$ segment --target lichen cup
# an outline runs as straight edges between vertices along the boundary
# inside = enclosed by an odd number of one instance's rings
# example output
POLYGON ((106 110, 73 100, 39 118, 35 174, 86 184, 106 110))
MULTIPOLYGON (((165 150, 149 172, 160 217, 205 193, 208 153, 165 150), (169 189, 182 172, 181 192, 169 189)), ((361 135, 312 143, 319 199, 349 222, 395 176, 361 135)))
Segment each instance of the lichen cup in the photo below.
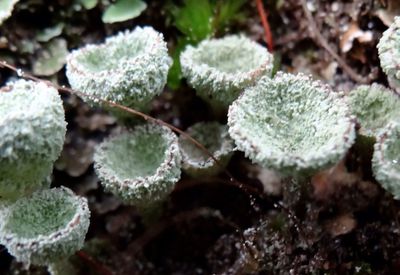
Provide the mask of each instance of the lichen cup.
POLYGON ((329 87, 302 74, 295 75, 283 73, 279 73, 272 79, 266 77, 262 78, 256 85, 245 90, 243 94, 229 108, 228 119, 229 133, 234 140, 238 149, 242 151, 253 161, 267 168, 272 168, 285 176, 306 177, 317 171, 333 165, 342 159, 355 140, 354 120, 351 116, 347 105, 341 95, 332 91, 329 87))
MULTIPOLYGON (((172 64, 172 60, 168 55, 168 51, 162 34, 157 32, 151 27, 137 27, 132 31, 125 31, 106 39, 105 43, 98 45, 88 45, 74 51, 68 55, 67 59, 66 74, 72 88, 81 91, 89 96, 83 98, 91 103, 97 103, 96 99, 92 97, 115 102, 126 106, 144 111, 149 109, 149 102, 157 95, 161 93, 166 83, 168 71, 172 64)), ((127 114, 112 109, 117 116, 123 117, 127 114)))
POLYGON ((397 122, 393 122, 380 132, 374 147, 374 152, 372 160, 372 166, 374 175, 376 179, 381 185, 385 189, 393 195, 395 199, 400 199, 400 124, 397 122))
POLYGON ((372 157, 374 144, 379 132, 384 128, 392 121, 400 119, 400 97, 389 89, 386 88, 378 84, 374 84, 370 85, 362 85, 351 91, 348 96, 352 113, 356 116, 357 121, 359 125, 358 133, 355 146, 354 147, 364 165, 370 166, 370 162, 372 157))
POLYGON ((62 149, 65 138, 66 126, 64 111, 61 99, 56 89, 50 87, 43 83, 37 83, 32 81, 18 80, 7 85, 0 89, 0 200, 14 200, 21 196, 27 195, 38 189, 42 188, 46 178, 51 174, 54 162, 58 157, 62 149))
POLYGON ((235 100, 244 89, 252 85, 263 76, 271 76, 273 64, 273 57, 266 48, 244 36, 238 35, 230 35, 223 38, 205 40, 195 47, 189 46, 181 53, 180 59, 183 75, 202 99, 210 103, 216 113, 220 113, 227 110, 228 106, 235 100))
POLYGON ((390 90, 378 84, 374 84, 370 85, 362 85, 351 91, 349 95, 349 100, 352 113, 356 116, 357 120, 360 125, 359 134, 365 137, 375 138, 381 130, 387 126, 392 120, 396 120, 400 118, 400 97, 390 90))
POLYGON ((179 142, 182 159, 182 167, 183 171, 192 177, 203 177, 216 175, 224 169, 233 155, 234 144, 229 135, 227 126, 216 122, 200 122, 193 125, 186 130, 186 133, 201 143, 216 159, 219 163, 218 164, 208 155, 196 146, 182 134, 179 138, 179 142))
POLYGON ((398 91, 400 90, 400 69, 399 65, 400 61, 400 16, 396 16, 393 23, 391 25, 383 34, 377 46, 381 65, 383 71, 387 74, 389 82, 392 87, 398 91))
POLYGON ((162 203, 173 189, 176 183, 180 178, 181 156, 179 151, 178 138, 172 131, 165 127, 154 124, 145 124, 137 126, 131 131, 118 136, 113 137, 103 142, 98 148, 94 156, 94 166, 97 174, 104 188, 120 197, 126 203, 135 205, 142 213, 157 206, 162 203))
POLYGON ((84 239, 88 229, 90 214, 86 199, 75 195, 71 190, 64 187, 56 188, 37 191, 30 196, 22 198, 4 208, 1 209, 0 214, 1 221, 0 226, 0 241, 17 260, 28 266, 31 264, 40 265, 49 265, 62 260, 71 255, 83 246, 84 239))

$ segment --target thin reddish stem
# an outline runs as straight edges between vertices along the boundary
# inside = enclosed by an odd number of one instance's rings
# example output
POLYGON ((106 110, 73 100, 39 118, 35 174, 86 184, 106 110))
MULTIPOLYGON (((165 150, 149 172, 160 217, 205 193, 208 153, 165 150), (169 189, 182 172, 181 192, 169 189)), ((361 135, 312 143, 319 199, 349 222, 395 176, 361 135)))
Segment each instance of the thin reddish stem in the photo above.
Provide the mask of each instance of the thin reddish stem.
POLYGON ((256 0, 256 4, 257 8, 260 18, 262 25, 264 29, 266 43, 267 43, 269 51, 272 53, 274 49, 274 47, 272 35, 269 23, 268 22, 268 14, 265 9, 263 4, 262 0, 256 0))

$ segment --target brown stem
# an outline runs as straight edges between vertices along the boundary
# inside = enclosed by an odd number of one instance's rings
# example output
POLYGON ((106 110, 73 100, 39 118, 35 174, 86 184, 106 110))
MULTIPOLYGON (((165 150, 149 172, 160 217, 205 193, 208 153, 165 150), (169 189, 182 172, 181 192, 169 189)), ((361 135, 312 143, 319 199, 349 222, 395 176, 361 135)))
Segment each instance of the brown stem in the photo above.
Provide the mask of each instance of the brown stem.
POLYGON ((271 31, 270 26, 267 19, 268 15, 265 10, 262 0, 256 0, 256 4, 257 8, 260 18, 262 25, 264 29, 266 42, 267 42, 269 51, 272 53, 274 48, 273 40, 271 31))

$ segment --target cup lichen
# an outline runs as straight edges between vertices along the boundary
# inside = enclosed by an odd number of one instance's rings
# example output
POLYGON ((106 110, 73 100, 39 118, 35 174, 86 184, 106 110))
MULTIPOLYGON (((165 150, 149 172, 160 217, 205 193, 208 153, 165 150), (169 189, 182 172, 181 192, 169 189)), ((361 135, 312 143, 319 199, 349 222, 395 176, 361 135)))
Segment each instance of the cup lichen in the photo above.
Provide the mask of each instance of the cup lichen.
POLYGON ((375 138, 381 130, 382 128, 386 127, 388 123, 393 120, 397 120, 400 116, 400 99, 398 95, 381 85, 375 83, 371 85, 362 85, 351 91, 349 95, 349 100, 351 109, 357 120, 360 125, 359 134, 360 134, 366 137, 375 138))
POLYGON ((37 83, 32 81, 18 80, 7 85, 0 90, 0 200, 4 199, 8 199, 12 200, 32 192, 43 187, 43 183, 46 177, 51 173, 54 161, 57 159, 62 149, 65 138, 66 126, 62 101, 56 89, 50 87, 43 83, 37 83))
POLYGON ((0 1, 0 27, 4 21, 11 16, 14 6, 19 0, 4 0, 0 1))
POLYGON ((375 144, 372 162, 372 166, 375 178, 382 186, 384 188, 393 195, 395 199, 400 199, 400 124, 397 122, 392 122, 386 127, 380 133, 375 144))
POLYGON ((242 151, 253 161, 267 168, 272 168, 285 175, 306 175, 334 164, 341 160, 353 143, 355 138, 354 120, 350 115, 349 109, 341 94, 332 91, 329 87, 302 74, 294 75, 279 72, 273 79, 266 77, 262 78, 256 85, 245 90, 243 94, 229 108, 228 119, 229 133, 234 140, 238 149, 242 151))
POLYGON ((26 264, 47 265, 60 261, 69 256, 78 250, 83 246, 84 239, 88 229, 90 214, 86 199, 75 195, 71 190, 64 187, 56 188, 37 191, 30 196, 22 198, 2 209, 0 215, 1 219, 0 228, 0 241, 17 260, 26 264))
POLYGON ((99 177, 101 182, 105 189, 119 196, 127 203, 133 204, 138 207, 144 209, 150 205, 164 200, 172 190, 180 177, 181 157, 179 150, 178 139, 176 135, 168 128, 154 124, 145 124, 137 126, 131 131, 104 141, 97 149, 94 158, 94 165, 96 172, 99 177))
POLYGON ((383 70, 387 75, 390 83, 393 87, 393 88, 400 89, 400 69, 399 65, 400 59, 400 16, 396 16, 393 23, 390 26, 383 34, 378 44, 377 45, 381 66, 383 70))
POLYGON ((196 89, 199 96, 215 105, 227 108, 239 95, 244 89, 252 85, 263 76, 270 76, 272 72, 272 63, 273 58, 266 48, 244 36, 238 35, 230 35, 223 38, 205 40, 195 47, 189 46, 181 53, 180 59, 183 75, 191 86, 196 89))
POLYGON ((66 74, 72 88, 85 93, 90 98, 84 98, 90 102, 96 102, 91 96, 118 103, 128 107, 144 110, 148 109, 148 104, 153 97, 160 94, 166 83, 168 71, 172 64, 172 60, 168 55, 168 51, 162 34, 157 32, 151 27, 137 27, 132 31, 125 31, 106 39, 105 43, 98 45, 87 45, 70 53, 67 58, 66 74))
POLYGON ((186 130, 187 135, 188 134, 202 144, 217 160, 219 164, 215 163, 213 159, 200 149, 184 136, 180 135, 179 140, 180 149, 182 156, 182 168, 184 172, 193 177, 213 176, 221 172, 228 163, 233 154, 234 144, 229 135, 227 126, 216 122, 200 122, 193 125, 186 130))

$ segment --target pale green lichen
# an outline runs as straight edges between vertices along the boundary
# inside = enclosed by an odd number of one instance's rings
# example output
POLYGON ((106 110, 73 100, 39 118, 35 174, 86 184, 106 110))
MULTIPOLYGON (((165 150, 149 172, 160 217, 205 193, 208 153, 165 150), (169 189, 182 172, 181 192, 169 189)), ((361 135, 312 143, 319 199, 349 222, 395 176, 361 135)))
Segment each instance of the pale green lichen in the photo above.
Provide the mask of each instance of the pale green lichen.
POLYGON ((179 139, 179 143, 182 156, 182 169, 189 175, 193 177, 213 176, 221 172, 228 163, 233 153, 234 144, 228 133, 228 129, 226 125, 222 125, 217 122, 200 122, 188 128, 185 132, 188 134, 199 142, 216 158, 219 163, 219 165, 208 155, 202 150, 193 144, 194 143, 181 134, 179 139))
POLYGON ((397 120, 400 116, 400 97, 390 90, 378 84, 373 84, 371 85, 362 85, 350 92, 349 97, 350 106, 353 113, 356 117, 360 125, 359 133, 364 136, 369 137, 376 137, 379 131, 387 125, 391 120, 397 120))
POLYGON ((11 16, 13 9, 14 5, 20 0, 1 0, 0 3, 0 25, 8 18, 11 16))
POLYGON ((383 34, 377 46, 378 49, 381 66, 383 70, 387 75, 390 83, 392 84, 394 88, 400 89, 400 69, 399 65, 400 63, 400 16, 396 16, 392 24, 383 34))
POLYGON ((211 101, 224 107, 228 107, 239 95, 243 89, 252 85, 263 76, 270 76, 272 69, 272 62, 273 58, 266 48, 251 40, 243 36, 232 35, 219 39, 203 40, 197 47, 187 46, 180 58, 183 76, 186 77, 189 83, 198 93, 203 99, 211 101))
POLYGON ((94 167, 105 189, 117 195, 127 202, 135 205, 143 209, 160 201, 163 201, 172 190, 180 177, 181 158, 179 150, 178 139, 172 131, 165 127, 152 124, 146 124, 135 127, 133 131, 112 138, 102 143, 98 148, 94 157, 95 162, 94 167))
POLYGON ((152 27, 136 27, 135 30, 122 32, 112 37, 107 38, 104 44, 97 45, 88 45, 69 54, 67 58, 66 74, 72 88, 88 94, 89 98, 83 98, 92 102, 97 100, 90 97, 90 96, 119 103, 125 106, 140 109, 147 109, 149 102, 155 96, 161 93, 166 83, 168 71, 171 65, 172 61, 168 54, 166 44, 161 33, 156 32, 152 27))
POLYGON ((334 164, 342 158, 353 143, 355 138, 354 120, 349 114, 349 109, 341 95, 332 91, 328 86, 301 74, 296 75, 279 73, 272 79, 264 77, 254 86, 245 90, 241 97, 230 106, 228 116, 229 133, 234 140, 238 149, 244 152, 253 161, 267 168, 272 168, 286 175, 306 175, 334 164))
POLYGON ((41 265, 47 265, 64 259, 78 250, 82 248, 85 236, 87 232, 89 224, 90 213, 86 199, 75 195, 71 190, 64 187, 56 188, 38 191, 34 193, 29 197, 22 198, 2 210, 0 214, 1 219, 0 228, 0 243, 6 247, 11 255, 15 257, 17 261, 22 262, 29 266, 30 264, 41 265))
POLYGON ((399 123, 392 122, 384 129, 380 133, 374 146, 374 152, 372 162, 372 166, 374 174, 376 179, 382 186, 384 188, 393 195, 395 199, 400 199, 400 127, 399 123))
POLYGON ((47 176, 51 173, 54 161, 57 159, 63 147, 66 130, 66 125, 62 101, 56 89, 50 87, 43 83, 36 83, 31 81, 19 80, 0 89, 0 199, 13 199, 31 193, 37 189, 41 188, 47 176))

